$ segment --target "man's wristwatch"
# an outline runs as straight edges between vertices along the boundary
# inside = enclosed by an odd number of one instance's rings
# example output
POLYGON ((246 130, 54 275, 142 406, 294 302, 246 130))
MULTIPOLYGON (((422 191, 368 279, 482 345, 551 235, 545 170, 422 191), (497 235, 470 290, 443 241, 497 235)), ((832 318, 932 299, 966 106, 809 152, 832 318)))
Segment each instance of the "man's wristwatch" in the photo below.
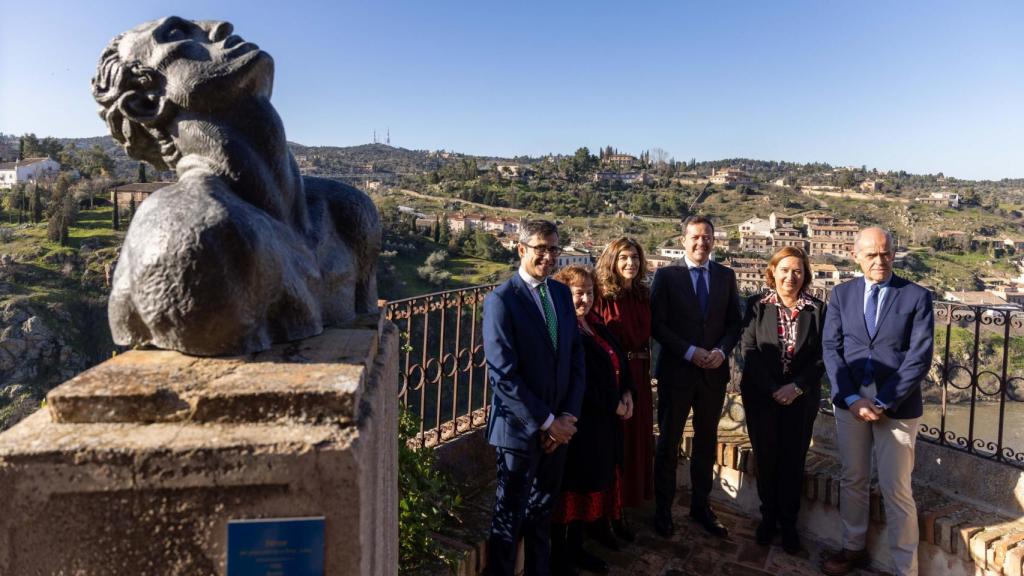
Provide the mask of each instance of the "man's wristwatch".
POLYGON ((796 393, 798 397, 804 393, 803 389, 799 386, 797 384, 793 383, 796 393))

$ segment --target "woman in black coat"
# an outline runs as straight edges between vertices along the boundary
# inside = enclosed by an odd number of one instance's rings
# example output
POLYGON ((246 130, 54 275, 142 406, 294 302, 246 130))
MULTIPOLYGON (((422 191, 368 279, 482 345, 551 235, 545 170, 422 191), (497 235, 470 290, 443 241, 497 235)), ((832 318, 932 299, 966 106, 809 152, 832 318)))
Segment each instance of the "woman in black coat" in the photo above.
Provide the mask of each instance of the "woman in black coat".
POLYGON ((747 427, 757 466, 757 486, 761 504, 762 520, 756 531, 756 540, 763 545, 770 545, 781 526, 783 548, 790 553, 796 553, 801 547, 796 528, 806 458, 821 397, 821 381, 824 370, 821 344, 826 304, 805 292, 812 276, 809 260, 800 248, 785 247, 774 253, 766 270, 767 292, 751 297, 748 302, 741 342, 744 361, 741 388, 747 427))
POLYGON ((593 312, 595 278, 591 268, 580 266, 570 266, 560 270, 555 279, 569 285, 577 315, 577 323, 584 345, 586 368, 586 386, 580 415, 576 424, 577 430, 569 442, 562 482, 562 491, 552 517, 552 550, 553 574, 572 573, 576 567, 596 572, 607 571, 607 564, 601 559, 582 548, 585 523, 595 525, 603 538, 612 538, 609 521, 621 519, 621 467, 623 459, 623 438, 622 421, 632 416, 632 387, 628 360, 609 330, 593 312))

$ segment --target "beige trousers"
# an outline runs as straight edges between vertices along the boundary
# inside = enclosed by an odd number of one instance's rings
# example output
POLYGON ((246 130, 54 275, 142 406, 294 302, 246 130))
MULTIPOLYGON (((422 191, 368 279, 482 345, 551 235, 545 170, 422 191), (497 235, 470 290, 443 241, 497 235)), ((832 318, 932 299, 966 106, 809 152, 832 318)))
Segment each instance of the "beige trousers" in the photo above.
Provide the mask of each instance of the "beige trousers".
POLYGON ((875 454, 879 484, 885 507, 887 535, 895 574, 902 576, 917 576, 917 552, 919 537, 916 506, 912 494, 911 478, 914 465, 914 455, 919 419, 892 419, 885 416, 875 422, 863 422, 855 418, 850 411, 836 408, 835 415, 837 430, 837 441, 842 467, 840 498, 840 513, 843 524, 843 547, 850 550, 865 550, 869 519, 869 489, 871 476, 872 448, 875 454))

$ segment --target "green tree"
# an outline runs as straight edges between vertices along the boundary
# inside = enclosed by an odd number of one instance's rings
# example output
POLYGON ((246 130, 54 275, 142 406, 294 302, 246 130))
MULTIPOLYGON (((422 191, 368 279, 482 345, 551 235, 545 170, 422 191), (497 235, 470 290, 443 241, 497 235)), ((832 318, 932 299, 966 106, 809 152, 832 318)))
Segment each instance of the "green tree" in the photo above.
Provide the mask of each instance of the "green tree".
POLYGON ((133 219, 136 212, 137 206, 134 193, 132 193, 130 197, 128 213, 128 222, 129 226, 133 219))
POLYGON ((836 185, 842 188, 848 188, 852 187, 855 183, 855 179, 853 174, 849 170, 845 170, 839 174, 836 181, 836 185))
POLYGON ((47 234, 49 240, 59 243, 66 246, 69 238, 69 228, 76 223, 78 215, 77 203, 71 191, 72 184, 70 176, 66 173, 61 173, 54 183, 47 206, 47 215, 48 219, 47 234))
POLYGON ((28 204, 28 199, 27 186, 23 184, 18 189, 17 195, 18 217, 18 223, 20 224, 28 220, 27 212, 28 204))
POLYGON ((439 250, 430 254, 426 259, 423 266, 417 268, 418 275, 432 284, 439 286, 445 286, 451 277, 451 273, 445 269, 447 264, 448 254, 446 250, 439 250))
POLYGON ((88 178, 111 177, 114 175, 114 170, 115 164, 112 158, 98 145, 94 145, 82 154, 82 158, 80 162, 83 175, 88 178))
POLYGON ((447 246, 451 241, 452 237, 451 230, 446 213, 442 213, 440 221, 440 230, 438 236, 438 243, 447 246))
POLYGON ((32 222, 35 224, 39 224, 42 220, 43 208, 39 185, 38 181, 34 182, 33 191, 29 201, 30 206, 29 210, 31 214, 32 222))
POLYGON ((139 161, 138 168, 138 183, 147 183, 146 174, 145 163, 139 161))
POLYGON ((579 173, 583 173, 591 171, 597 165, 597 159, 591 155, 589 149, 586 147, 581 147, 576 150, 572 160, 575 171, 579 173))
POLYGON ((20 160, 41 155, 41 151, 39 139, 37 137, 34 133, 26 133, 20 138, 19 147, 19 158, 20 160))

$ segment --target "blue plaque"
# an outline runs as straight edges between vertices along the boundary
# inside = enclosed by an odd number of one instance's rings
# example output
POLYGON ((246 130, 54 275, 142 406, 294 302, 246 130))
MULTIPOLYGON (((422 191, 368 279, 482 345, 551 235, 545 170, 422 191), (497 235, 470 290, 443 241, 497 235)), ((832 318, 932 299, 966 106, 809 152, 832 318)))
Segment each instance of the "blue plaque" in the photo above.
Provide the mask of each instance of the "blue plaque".
POLYGON ((234 520, 228 521, 227 556, 227 576, 324 576, 324 517, 311 518, 301 518, 234 520))

